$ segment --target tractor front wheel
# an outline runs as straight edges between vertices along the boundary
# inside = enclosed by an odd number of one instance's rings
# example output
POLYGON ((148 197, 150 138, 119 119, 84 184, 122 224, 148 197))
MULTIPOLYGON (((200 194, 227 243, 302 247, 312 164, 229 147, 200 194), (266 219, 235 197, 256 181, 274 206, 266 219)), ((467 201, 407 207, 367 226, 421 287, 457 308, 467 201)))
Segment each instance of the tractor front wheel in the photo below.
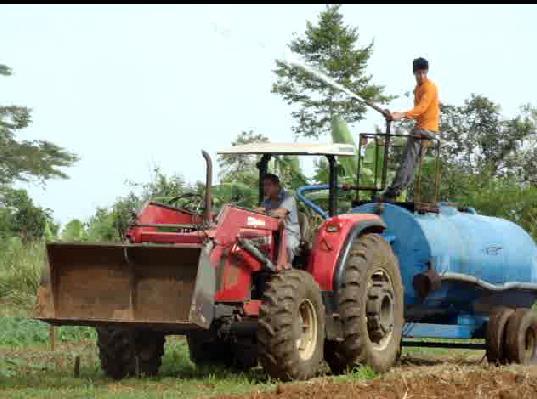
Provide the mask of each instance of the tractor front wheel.
POLYGON ((156 375, 161 364, 161 358, 164 352, 165 337, 162 333, 146 330, 105 326, 97 328, 99 353, 102 368, 106 375, 114 379, 120 379, 129 376, 133 376, 138 373, 148 376, 156 375))
POLYGON ((319 372, 323 359, 324 331, 324 309, 320 289, 310 274, 304 271, 294 270, 290 270, 273 274, 264 293, 258 324, 257 337, 259 359, 264 369, 271 377, 286 381, 300 379, 307 379, 314 376, 319 372))
POLYGON ((327 347, 326 359, 332 371, 337 374, 356 365, 367 365, 379 372, 385 372, 395 363, 402 339, 403 315, 403 285, 397 260, 389 244, 379 234, 367 233, 354 240, 344 267, 341 285, 337 292, 339 314, 342 322, 343 334, 342 341, 332 342, 327 347))

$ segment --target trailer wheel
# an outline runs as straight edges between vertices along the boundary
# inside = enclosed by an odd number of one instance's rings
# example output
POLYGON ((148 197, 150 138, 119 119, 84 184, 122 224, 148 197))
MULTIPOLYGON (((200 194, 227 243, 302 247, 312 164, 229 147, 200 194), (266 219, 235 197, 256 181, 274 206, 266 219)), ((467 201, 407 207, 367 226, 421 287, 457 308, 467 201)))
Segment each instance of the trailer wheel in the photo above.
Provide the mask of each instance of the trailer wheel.
POLYGON ((114 379, 119 379, 129 376, 135 375, 137 371, 137 362, 138 364, 138 373, 148 376, 156 375, 161 364, 161 358, 164 352, 165 335, 151 331, 106 326, 97 328, 99 353, 102 368, 106 375, 114 379))
POLYGON ((271 377, 286 381, 296 379, 307 379, 317 374, 322 364, 325 326, 324 321, 324 308, 319 287, 310 274, 304 271, 296 270, 289 270, 275 274, 271 277, 264 295, 259 316, 257 333, 258 353, 260 362, 264 369, 271 377))
POLYGON ((496 364, 506 364, 507 360, 505 351, 505 347, 504 340, 505 342, 506 331, 505 327, 510 316, 514 313, 514 309, 500 307, 493 310, 490 316, 487 324, 486 337, 486 354, 488 362, 496 364))
POLYGON ((506 333, 505 346, 507 358, 511 363, 516 363, 525 365, 537 361, 537 314, 529 309, 518 309, 509 317, 506 328, 506 333))
POLYGON ((403 322, 403 287, 398 262, 389 244, 378 234, 367 233, 355 240, 345 263, 342 284, 337 293, 338 299, 338 308, 343 328, 343 341, 333 347, 334 353, 326 359, 333 372, 338 373, 356 365, 368 365, 378 372, 385 372, 395 363, 401 342, 403 322), (338 360, 331 363, 331 359, 338 360))

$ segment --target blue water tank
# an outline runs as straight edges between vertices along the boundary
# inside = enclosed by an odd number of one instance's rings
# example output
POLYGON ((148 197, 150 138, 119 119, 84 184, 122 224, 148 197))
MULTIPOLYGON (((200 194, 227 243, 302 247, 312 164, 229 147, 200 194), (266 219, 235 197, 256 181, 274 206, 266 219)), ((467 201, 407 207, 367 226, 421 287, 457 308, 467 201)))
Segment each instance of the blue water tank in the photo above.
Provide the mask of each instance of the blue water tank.
MULTIPOLYGON (((430 294, 425 301, 418 294, 412 284, 414 276, 427 270, 432 267, 441 275, 448 272, 464 274, 501 287, 505 283, 516 282, 537 283, 537 246, 529 234, 516 224, 502 219, 480 215, 471 210, 463 212, 454 207, 440 204, 438 213, 415 213, 395 204, 384 204, 380 215, 387 225, 386 235, 392 237, 391 245, 399 260, 405 291, 405 305, 424 304, 429 307, 451 307, 468 310, 470 303, 486 293, 467 284, 453 283, 442 284, 441 289, 430 294)), ((353 213, 379 213, 379 204, 367 203, 353 209, 353 213)))

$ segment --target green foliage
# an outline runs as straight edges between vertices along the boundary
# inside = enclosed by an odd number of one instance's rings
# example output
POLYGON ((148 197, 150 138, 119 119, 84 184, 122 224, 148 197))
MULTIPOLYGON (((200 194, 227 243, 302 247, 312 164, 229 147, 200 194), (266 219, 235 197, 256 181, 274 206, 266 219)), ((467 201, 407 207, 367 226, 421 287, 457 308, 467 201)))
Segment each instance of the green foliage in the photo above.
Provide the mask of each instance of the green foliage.
POLYGON ((114 213, 104 208, 97 208, 96 212, 90 219, 88 223, 87 236, 89 242, 102 241, 122 241, 115 226, 114 213))
MULTIPOLYGON (((0 329, 0 346, 9 346, 13 348, 22 348, 37 344, 49 344, 49 328, 47 324, 36 320, 32 320, 21 316, 10 317, 6 316, 0 316, 0 325, 2 325, 2 329, 0 329)), ((56 335, 58 342, 79 341, 85 339, 96 339, 95 329, 88 327, 59 327, 56 335)))
POLYGON ((19 238, 13 237, 11 238, 4 238, 0 243, 0 302, 5 302, 20 305, 27 305, 35 301, 35 295, 38 286, 45 255, 44 244, 42 241, 36 241, 29 243, 25 243, 19 238))
MULTIPOLYGON (((383 94, 384 88, 371 83, 372 77, 366 73, 367 64, 372 53, 373 43, 360 48, 358 42, 359 36, 357 28, 345 25, 340 10, 341 5, 330 5, 320 14, 316 26, 308 21, 304 36, 292 40, 289 47, 293 53, 300 55, 308 64, 324 73, 353 92, 368 100, 385 103, 392 98, 383 94)), ((275 72, 277 79, 273 85, 272 92, 281 95, 289 105, 297 105, 299 109, 291 113, 297 123, 293 130, 296 136, 308 136, 317 137, 330 131, 331 116, 335 113, 342 115, 347 122, 352 123, 362 120, 366 112, 366 106, 357 102, 346 94, 338 91, 317 77, 298 67, 289 65, 277 59, 275 72)))
MULTIPOLYGON (((259 173, 256 164, 260 161, 260 156, 250 155, 220 155, 218 161, 221 169, 220 176, 221 184, 213 189, 215 204, 217 207, 227 203, 234 203, 240 206, 253 207, 257 205, 258 198, 259 173)), ((285 187, 289 189, 293 190, 303 185, 307 184, 307 179, 303 173, 300 166, 299 158, 295 156, 273 156, 268 165, 268 171, 277 174, 285 187)), ((268 138, 262 135, 251 132, 241 132, 232 143, 232 146, 257 143, 269 142, 268 138)))
POLYGON ((452 200, 460 205, 473 207, 481 214, 494 216, 510 220, 520 225, 527 231, 537 240, 537 187, 529 185, 521 185, 506 177, 497 177, 493 175, 491 171, 483 171, 479 175, 475 174, 460 174, 455 177, 458 189, 453 195, 452 200))
MULTIPOLYGON (((257 161, 256 157, 245 155, 226 154, 228 155, 219 155, 218 160, 221 180, 232 180, 234 176, 241 176, 241 180, 245 183, 251 183, 257 179, 256 166, 255 164, 257 161)), ((268 138, 260 134, 256 134, 251 130, 247 132, 243 131, 232 141, 232 146, 242 145, 256 143, 264 143, 269 141, 268 138)))
POLYGON ((253 184, 246 184, 237 179, 237 181, 224 182, 218 185, 213 188, 213 200, 215 208, 219 209, 226 204, 234 204, 243 207, 252 207, 256 206, 258 199, 257 183, 253 184))
POLYGON ((132 191, 124 197, 118 197, 110 208, 98 207, 93 215, 85 222, 76 219, 68 222, 64 227, 61 234, 61 240, 66 241, 113 242, 122 241, 125 233, 136 214, 141 208, 145 202, 152 200, 160 201, 165 203, 176 196, 190 191, 200 192, 200 184, 188 185, 180 175, 168 176, 161 172, 159 168, 156 168, 150 181, 145 183, 128 182, 132 191))
MULTIPOLYGON (((10 184, 18 180, 27 180, 32 176, 42 181, 57 177, 63 178, 67 177, 62 168, 70 166, 78 160, 77 156, 46 140, 18 140, 15 136, 19 131, 27 127, 31 122, 31 111, 28 107, 12 105, 8 106, 0 106, 0 184, 10 184)), ((7 76, 11 75, 11 71, 6 65, 0 65, 0 75, 7 76)))
POLYGON ((84 223, 77 219, 73 219, 66 224, 63 229, 61 233, 61 239, 64 241, 85 241, 87 238, 87 234, 84 223))
POLYGON ((535 158, 537 154, 537 110, 528 105, 521 107, 520 111, 514 118, 503 118, 500 113, 501 109, 500 105, 483 96, 473 94, 461 106, 443 105, 442 110, 442 118, 441 129, 443 138, 447 143, 442 154, 444 162, 468 173, 479 173, 484 169, 491 170, 495 176, 510 176, 521 182, 535 182, 535 176, 537 172, 537 164, 535 158))
POLYGON ((16 236, 25 241, 28 241, 43 238, 47 232, 49 238, 53 237, 58 228, 51 218, 51 210, 35 206, 32 199, 28 195, 27 190, 17 190, 5 187, 0 190, 0 235, 5 237, 16 236))

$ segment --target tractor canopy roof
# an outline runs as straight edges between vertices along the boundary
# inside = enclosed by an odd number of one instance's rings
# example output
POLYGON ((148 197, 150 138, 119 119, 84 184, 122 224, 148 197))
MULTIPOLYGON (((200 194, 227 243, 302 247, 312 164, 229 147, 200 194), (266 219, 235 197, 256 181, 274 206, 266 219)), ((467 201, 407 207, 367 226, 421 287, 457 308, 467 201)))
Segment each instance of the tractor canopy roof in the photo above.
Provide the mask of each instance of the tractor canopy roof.
POLYGON ((356 150, 353 145, 345 144, 317 144, 295 143, 251 143, 253 144, 237 145, 224 150, 218 151, 218 154, 260 154, 283 155, 310 155, 341 156, 356 156, 356 150))

